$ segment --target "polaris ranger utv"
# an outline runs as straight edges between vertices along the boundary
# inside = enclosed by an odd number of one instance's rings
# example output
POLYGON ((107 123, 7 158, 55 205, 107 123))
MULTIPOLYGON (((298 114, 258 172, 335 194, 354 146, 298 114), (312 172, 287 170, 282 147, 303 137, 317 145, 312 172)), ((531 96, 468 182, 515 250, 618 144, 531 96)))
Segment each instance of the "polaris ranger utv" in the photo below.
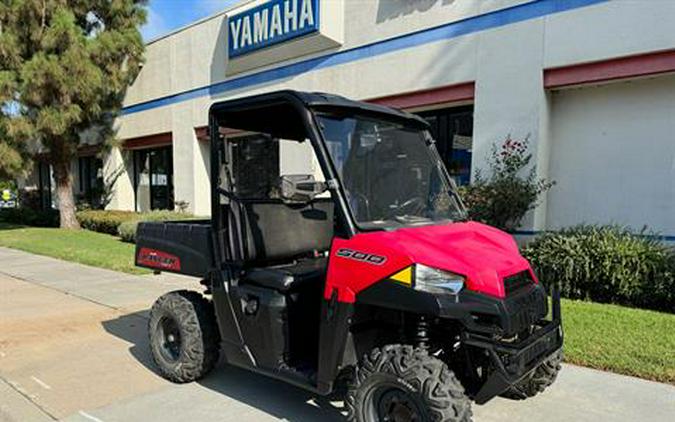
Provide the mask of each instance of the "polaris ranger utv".
POLYGON ((560 368, 562 340, 559 297, 554 291, 550 298, 510 236, 497 229, 468 221, 454 185, 438 155, 424 119, 405 112, 325 94, 282 91, 213 104, 209 114, 212 218, 205 221, 140 223, 137 234, 136 265, 201 277, 205 292, 176 291, 160 297, 152 307, 149 330, 152 353, 160 372, 171 381, 183 383, 199 379, 213 368, 221 353, 228 364, 243 367, 326 396, 342 390, 350 421, 465 421, 471 418, 470 400, 482 404, 498 395, 521 399, 533 396, 552 384, 560 368))

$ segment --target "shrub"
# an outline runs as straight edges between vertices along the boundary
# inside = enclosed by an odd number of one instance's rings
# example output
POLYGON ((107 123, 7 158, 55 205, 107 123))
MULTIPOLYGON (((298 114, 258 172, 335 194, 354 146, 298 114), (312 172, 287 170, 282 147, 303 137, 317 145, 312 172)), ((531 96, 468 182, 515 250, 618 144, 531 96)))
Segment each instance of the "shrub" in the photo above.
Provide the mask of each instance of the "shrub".
POLYGON ((80 224, 85 229, 113 235, 122 237, 123 240, 133 242, 135 237, 135 229, 138 221, 157 221, 178 220, 182 219, 193 218, 192 214, 165 210, 160 210, 141 213, 130 211, 108 210, 84 210, 77 213, 77 217, 80 224))
POLYGON ((675 252, 662 244, 653 236, 646 236, 646 232, 634 233, 628 229, 616 226, 600 226, 582 225, 555 232, 550 232, 539 237, 525 247, 522 252, 525 257, 529 259, 543 283, 558 285, 563 296, 575 299, 586 299, 598 302, 608 302, 668 311, 672 312, 675 307, 675 252))
POLYGON ((41 195, 39 190, 35 189, 21 189, 18 193, 18 198, 20 207, 25 208, 29 208, 38 211, 42 210, 42 200, 41 195))
POLYGON ((77 218, 82 228, 89 230, 113 235, 117 235, 119 225, 126 221, 130 221, 138 217, 138 213, 131 211, 107 210, 85 210, 77 212, 77 218))
POLYGON ((518 227, 526 213, 537 205, 537 201, 540 195, 552 187, 554 182, 536 178, 535 167, 526 172, 533 156, 528 152, 529 137, 519 142, 508 137, 500 147, 494 144, 488 162, 490 173, 486 178, 479 169, 474 181, 471 185, 460 188, 460 194, 472 220, 478 221, 508 231, 512 231, 518 227))
POLYGON ((41 227, 59 227, 59 214, 58 210, 37 210, 25 207, 20 207, 18 208, 12 208, 0 209, 0 221, 7 223, 22 225, 41 227))
POLYGON ((118 235, 122 241, 131 243, 135 243, 135 237, 138 221, 135 220, 131 221, 127 221, 121 224, 118 228, 118 235))
POLYGON ((119 227, 117 233, 122 240, 127 242, 134 243, 138 223, 142 221, 167 221, 188 219, 195 218, 192 214, 180 212, 168 211, 159 211, 159 210, 137 215, 136 219, 122 223, 119 227))
POLYGON ((11 179, 7 180, 6 179, 4 180, 0 180, 0 191, 7 189, 8 190, 15 192, 17 189, 16 181, 11 179))

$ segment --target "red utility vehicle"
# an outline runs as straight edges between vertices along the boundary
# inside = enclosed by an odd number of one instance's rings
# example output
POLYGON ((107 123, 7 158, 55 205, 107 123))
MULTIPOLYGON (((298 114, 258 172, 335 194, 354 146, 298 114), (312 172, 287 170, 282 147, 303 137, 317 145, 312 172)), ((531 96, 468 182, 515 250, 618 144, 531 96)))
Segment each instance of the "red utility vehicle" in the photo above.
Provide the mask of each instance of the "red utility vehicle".
POLYGON ((190 382, 207 374, 222 353, 227 363, 280 379, 322 395, 343 393, 350 421, 463 421, 471 419, 470 401, 483 404, 498 394, 520 400, 534 395, 551 385, 560 369, 562 338, 559 295, 552 293, 550 318, 548 296, 510 236, 500 230, 467 220, 461 201, 436 151, 425 121, 405 112, 325 94, 282 91, 213 104, 210 110, 211 220, 139 224, 137 235, 136 264, 154 269, 203 277, 204 293, 177 291, 160 297, 153 306, 149 326, 151 351, 162 375, 175 382, 190 382))

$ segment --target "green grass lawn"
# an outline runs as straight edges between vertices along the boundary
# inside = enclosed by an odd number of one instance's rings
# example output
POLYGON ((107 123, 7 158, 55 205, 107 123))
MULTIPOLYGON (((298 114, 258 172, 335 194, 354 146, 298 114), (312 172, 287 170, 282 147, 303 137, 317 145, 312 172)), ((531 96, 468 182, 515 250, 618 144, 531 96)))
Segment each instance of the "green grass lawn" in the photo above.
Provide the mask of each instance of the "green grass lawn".
MULTIPOLYGON (((567 300, 563 300, 562 310, 565 335, 565 358, 567 362, 599 369, 675 384, 675 314, 669 314, 610 305, 567 300)), ((47 228, 28 228, 0 223, 0 245, 39 254, 129 273, 141 274, 149 272, 133 266, 134 245, 119 241, 116 237, 84 230, 75 231, 47 228)))
POLYGON ((619 306, 578 301, 563 300, 562 314, 565 337, 564 353, 566 361, 575 364, 653 380, 675 384, 675 314, 663 313, 619 306))
POLYGON ((85 230, 66 230, 54 228, 42 228, 18 226, 0 223, 0 246, 13 248, 40 255, 44 255, 98 267, 135 274, 146 274, 150 272, 134 266, 134 244, 125 243, 113 236, 85 230))

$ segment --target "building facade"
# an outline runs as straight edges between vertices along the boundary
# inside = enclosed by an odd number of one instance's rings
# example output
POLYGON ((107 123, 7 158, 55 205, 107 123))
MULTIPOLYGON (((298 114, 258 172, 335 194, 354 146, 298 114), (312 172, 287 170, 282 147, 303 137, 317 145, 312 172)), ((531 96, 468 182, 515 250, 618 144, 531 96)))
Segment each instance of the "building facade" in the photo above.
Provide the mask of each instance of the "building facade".
POLYGON ((638 228, 647 226, 675 242, 675 1, 585 0, 246 0, 228 10, 147 43, 146 63, 127 95, 118 125, 122 146, 103 156, 102 174, 119 172, 109 208, 143 210, 181 206, 198 215, 209 215, 209 147, 206 132, 208 107, 216 101, 281 89, 328 92, 417 112, 429 121, 440 153, 452 176, 460 183, 469 183, 479 169, 484 168, 492 146, 508 137, 529 139, 538 176, 557 182, 522 227, 523 234, 582 223, 616 223, 638 228))

